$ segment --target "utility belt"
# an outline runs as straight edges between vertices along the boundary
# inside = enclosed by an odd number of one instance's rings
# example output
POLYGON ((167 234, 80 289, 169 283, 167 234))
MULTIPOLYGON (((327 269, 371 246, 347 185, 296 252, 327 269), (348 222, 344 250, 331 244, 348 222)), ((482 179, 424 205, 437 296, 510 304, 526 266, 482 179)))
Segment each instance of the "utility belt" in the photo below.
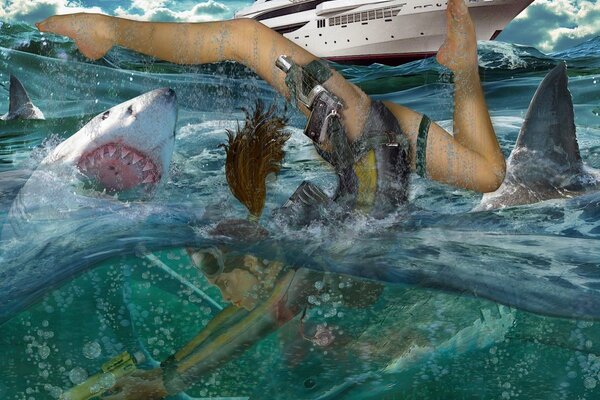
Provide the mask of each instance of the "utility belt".
MULTIPOLYGON (((380 101, 373 101, 361 135, 355 142, 349 143, 344 127, 341 122, 343 105, 342 101, 321 85, 332 76, 332 72, 323 61, 315 60, 303 67, 296 65, 288 56, 280 56, 276 65, 287 74, 285 80, 290 92, 292 101, 300 102, 311 111, 304 133, 312 140, 319 155, 333 166, 340 181, 333 199, 336 203, 371 214, 385 214, 406 202, 408 195, 408 180, 410 164, 408 140, 402 132, 394 115, 380 101), (328 150, 323 149, 326 143, 328 150)), ((321 190, 312 185, 311 192, 321 190)))

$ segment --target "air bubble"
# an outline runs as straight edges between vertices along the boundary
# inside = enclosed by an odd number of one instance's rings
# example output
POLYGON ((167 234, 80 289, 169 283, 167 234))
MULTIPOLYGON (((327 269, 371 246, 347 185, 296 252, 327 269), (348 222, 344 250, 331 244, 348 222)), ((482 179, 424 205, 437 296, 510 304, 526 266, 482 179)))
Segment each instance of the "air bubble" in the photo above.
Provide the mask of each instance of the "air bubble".
POLYGON ((50 349, 48 346, 44 345, 38 348, 38 352, 40 356, 42 359, 46 359, 50 354, 50 349))
POLYGON ((74 367, 69 373, 69 378, 72 383, 76 385, 77 385, 83 382, 88 378, 88 374, 86 370, 80 367, 74 367))
POLYGON ((101 355, 101 349, 100 345, 96 342, 89 342, 84 345, 83 350, 83 354, 86 358, 90 359, 94 359, 101 355))
POLYGON ((106 373, 101 376, 99 383, 104 389, 109 389, 113 387, 116 383, 116 378, 114 374, 112 373, 106 373))
POLYGON ((595 379, 592 377, 588 377, 584 379, 584 387, 587 389, 593 389, 595 388, 597 384, 596 379, 595 379))

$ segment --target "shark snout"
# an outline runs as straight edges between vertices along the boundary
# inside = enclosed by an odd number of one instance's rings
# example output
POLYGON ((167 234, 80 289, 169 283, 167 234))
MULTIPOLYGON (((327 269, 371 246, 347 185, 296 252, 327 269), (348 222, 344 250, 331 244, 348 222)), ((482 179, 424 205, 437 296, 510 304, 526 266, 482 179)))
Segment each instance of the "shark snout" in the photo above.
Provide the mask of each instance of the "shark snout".
POLYGON ((163 89, 164 93, 164 96, 171 99, 176 100, 176 94, 174 90, 170 88, 165 88, 163 89))
POLYGON ((168 103, 176 103, 177 99, 176 93, 173 89, 167 87, 158 89, 148 93, 152 96, 157 100, 163 100, 167 102, 168 103))

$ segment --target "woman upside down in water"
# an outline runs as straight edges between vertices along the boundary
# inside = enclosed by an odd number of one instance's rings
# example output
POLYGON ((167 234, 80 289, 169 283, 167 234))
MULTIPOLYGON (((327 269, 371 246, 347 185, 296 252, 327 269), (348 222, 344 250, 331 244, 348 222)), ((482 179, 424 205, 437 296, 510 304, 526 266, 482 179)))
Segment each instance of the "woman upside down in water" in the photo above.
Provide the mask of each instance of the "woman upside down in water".
MULTIPOLYGON (((504 179, 505 161, 494 132, 481 87, 478 71, 475 29, 463 0, 449 0, 447 11, 448 36, 437 54, 437 61, 454 73, 454 108, 453 135, 449 133, 424 115, 396 103, 375 101, 315 56, 258 22, 248 19, 201 23, 161 23, 136 21, 95 14, 75 14, 50 17, 36 25, 41 30, 71 37, 85 56, 98 60, 116 44, 170 62, 184 64, 202 64, 227 60, 236 61, 249 67, 310 118, 305 133, 314 143, 319 154, 333 166, 339 178, 339 185, 333 200, 349 209, 381 214, 405 202, 407 196, 408 174, 411 170, 436 181, 480 192, 495 191, 504 179)), ((155 370, 142 372, 118 382, 120 392, 104 398, 112 400, 141 398, 158 399, 185 389, 201 374, 218 366, 304 311, 307 290, 317 278, 304 270, 286 270, 276 262, 261 263, 254 257, 218 249, 189 249, 190 257, 212 284, 218 286, 225 300, 234 304, 215 317, 199 335, 155 370)), ((222 223, 215 230, 217 234, 238 236, 261 235, 261 227, 222 223)), ((260 215, 265 196, 262 192, 262 200, 241 199, 255 221, 260 215)), ((316 187, 301 187, 297 192, 301 198, 303 191, 318 199, 322 194, 316 187)), ((314 340, 328 342, 330 334, 316 330, 314 340)), ((375 300, 376 296, 358 304, 362 306, 375 300)), ((234 145, 230 136, 228 154, 234 145)), ((277 136, 279 143, 285 142, 284 136, 277 136)))

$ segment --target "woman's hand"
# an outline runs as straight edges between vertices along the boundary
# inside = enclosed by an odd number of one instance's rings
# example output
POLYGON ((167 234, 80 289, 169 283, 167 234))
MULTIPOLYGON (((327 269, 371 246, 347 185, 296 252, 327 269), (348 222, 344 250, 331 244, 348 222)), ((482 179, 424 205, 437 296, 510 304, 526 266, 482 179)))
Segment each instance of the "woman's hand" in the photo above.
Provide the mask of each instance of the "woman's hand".
POLYGON ((76 13, 78 14, 58 15, 50 17, 36 24, 37 28, 42 32, 50 32, 55 34, 67 36, 74 40, 81 53, 87 57, 94 60, 98 59, 106 54, 116 43, 116 34, 119 20, 102 14, 96 14, 76 13))
POLYGON ((139 370, 118 380, 115 386, 111 389, 110 393, 101 397, 104 400, 157 400, 162 399, 168 395, 162 380, 162 370, 159 368, 149 370, 139 370))

